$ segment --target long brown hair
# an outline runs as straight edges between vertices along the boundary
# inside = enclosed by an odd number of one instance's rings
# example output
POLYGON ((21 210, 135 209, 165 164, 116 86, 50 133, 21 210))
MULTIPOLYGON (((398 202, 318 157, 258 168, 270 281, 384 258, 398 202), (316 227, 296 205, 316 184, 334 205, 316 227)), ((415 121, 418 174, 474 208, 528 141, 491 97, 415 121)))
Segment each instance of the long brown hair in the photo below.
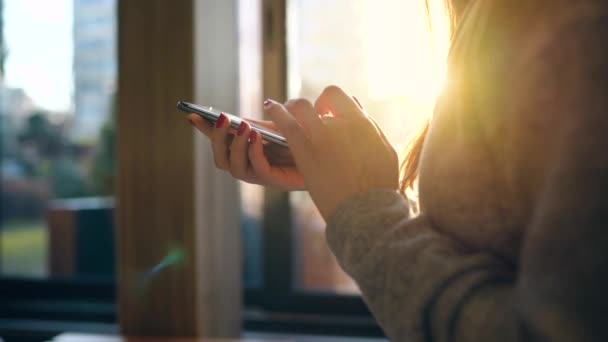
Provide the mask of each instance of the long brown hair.
MULTIPOLYGON (((429 129, 430 119, 427 119, 423 126, 413 138, 406 148, 405 157, 400 167, 400 177, 401 175, 400 191, 405 195, 407 188, 413 188, 415 181, 418 176, 418 168, 423 144, 429 129)), ((466 7, 470 0, 444 0, 444 4, 449 17, 450 30, 452 36, 457 27, 466 7)), ((430 10, 429 0, 425 0, 430 25, 432 30, 432 20, 430 10)))

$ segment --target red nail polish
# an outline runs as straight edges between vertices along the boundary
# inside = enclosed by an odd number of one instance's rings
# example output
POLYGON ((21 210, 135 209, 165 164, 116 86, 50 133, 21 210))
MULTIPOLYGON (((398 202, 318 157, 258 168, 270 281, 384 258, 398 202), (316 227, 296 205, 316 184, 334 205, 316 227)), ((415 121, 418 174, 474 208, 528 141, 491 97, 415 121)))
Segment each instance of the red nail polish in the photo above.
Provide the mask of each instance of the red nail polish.
POLYGON ((246 123, 243 121, 242 121, 238 128, 237 133, 238 136, 242 136, 245 132, 246 128, 246 123))
POLYGON ((222 112, 216 122, 216 128, 221 128, 224 124, 227 118, 225 114, 222 112))
POLYGON ((192 119, 188 119, 189 123, 193 126, 196 127, 196 125, 192 119))
POLYGON ((255 143, 256 142, 258 133, 257 132, 252 130, 250 135, 250 139, 249 139, 251 144, 255 143))

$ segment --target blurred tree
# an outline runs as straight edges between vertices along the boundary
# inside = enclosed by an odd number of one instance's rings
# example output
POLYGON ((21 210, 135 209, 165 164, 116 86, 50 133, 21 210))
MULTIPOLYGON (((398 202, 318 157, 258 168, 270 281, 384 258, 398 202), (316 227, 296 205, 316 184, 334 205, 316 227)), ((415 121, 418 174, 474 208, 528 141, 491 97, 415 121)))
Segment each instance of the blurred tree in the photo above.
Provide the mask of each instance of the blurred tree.
POLYGON ((115 134, 114 123, 111 118, 102 128, 100 134, 97 152, 93 164, 91 179, 93 191, 95 195, 110 196, 114 194, 114 178, 115 156, 114 150, 115 142, 115 134))
POLYGON ((51 123, 48 119, 48 113, 41 111, 35 111, 27 118, 25 126, 19 137, 21 157, 27 175, 31 178, 47 178, 50 188, 52 198, 70 198, 87 196, 89 192, 83 169, 78 160, 77 146, 70 143, 63 133, 61 125, 51 123))
POLYGON ((93 163, 91 178, 92 188, 95 195, 110 196, 114 195, 115 161, 115 123, 114 118, 116 114, 116 95, 113 95, 111 101, 111 111, 108 119, 101 129, 99 139, 97 151, 93 163))
POLYGON ((68 156, 62 156, 51 162, 49 172, 51 190, 54 198, 75 198, 88 196, 89 192, 87 186, 86 178, 80 165, 76 160, 68 156))
POLYGON ((63 153, 67 144, 66 140, 63 136, 59 127, 50 123, 48 119, 48 113, 41 111, 35 111, 27 118, 24 130, 19 136, 19 141, 24 145, 33 147, 39 157, 52 159, 57 157, 63 153))

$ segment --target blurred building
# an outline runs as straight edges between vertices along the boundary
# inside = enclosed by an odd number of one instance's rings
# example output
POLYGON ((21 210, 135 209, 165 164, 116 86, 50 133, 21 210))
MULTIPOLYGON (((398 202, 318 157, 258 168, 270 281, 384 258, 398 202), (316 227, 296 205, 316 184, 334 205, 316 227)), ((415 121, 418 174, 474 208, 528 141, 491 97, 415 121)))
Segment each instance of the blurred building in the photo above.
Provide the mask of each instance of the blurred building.
POLYGON ((3 116, 10 117, 14 117, 18 119, 23 119, 32 112, 35 108, 34 104, 31 98, 27 95, 23 89, 19 88, 12 88, 5 85, 0 77, 0 112, 3 116))
POLYGON ((5 56, 4 35, 4 1, 0 0, 0 82, 2 82, 2 78, 4 74, 4 62, 5 56))
POLYGON ((116 84, 117 67, 116 0, 74 0, 73 13, 74 17, 73 24, 74 52, 73 68, 74 76, 74 136, 77 140, 88 141, 94 140, 98 134, 100 129, 113 111, 113 101, 116 84))

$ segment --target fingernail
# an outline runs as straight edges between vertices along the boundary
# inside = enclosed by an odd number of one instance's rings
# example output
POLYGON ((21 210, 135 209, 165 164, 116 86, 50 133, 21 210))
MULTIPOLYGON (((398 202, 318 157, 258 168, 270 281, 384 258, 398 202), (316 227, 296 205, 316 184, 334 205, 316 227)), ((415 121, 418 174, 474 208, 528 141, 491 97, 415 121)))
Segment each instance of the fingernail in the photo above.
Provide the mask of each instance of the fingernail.
POLYGON ((268 99, 266 99, 265 101, 264 99, 263 105, 264 103, 264 107, 269 107, 267 106, 271 105, 272 102, 268 99))
POLYGON ((237 133, 238 136, 242 136, 245 132, 246 128, 246 123, 243 121, 242 121, 238 128, 237 133))
POLYGON ((227 118, 224 114, 223 112, 222 112, 216 122, 216 128, 221 128, 225 122, 227 118))
POLYGON ((256 131, 252 130, 250 134, 250 139, 249 139, 251 144, 255 143, 256 142, 258 133, 256 131))
POLYGON ((196 125, 192 119, 188 119, 188 121, 192 126, 196 127, 196 125))

